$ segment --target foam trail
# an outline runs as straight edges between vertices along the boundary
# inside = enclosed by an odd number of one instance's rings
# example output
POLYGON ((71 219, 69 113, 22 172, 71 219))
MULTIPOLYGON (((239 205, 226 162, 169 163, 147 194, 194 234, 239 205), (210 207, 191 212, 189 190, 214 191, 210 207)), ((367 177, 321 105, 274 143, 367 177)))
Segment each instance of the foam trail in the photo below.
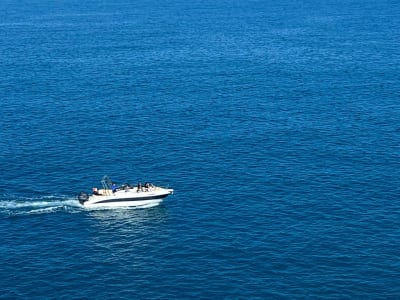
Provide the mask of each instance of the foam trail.
POLYGON ((74 199, 56 199, 53 197, 43 197, 39 199, 35 199, 27 200, 26 198, 22 200, 0 200, 0 211, 9 215, 17 215, 38 214, 53 213, 59 211, 77 211, 75 210, 81 207, 78 201, 74 199))
POLYGON ((63 207, 48 207, 46 208, 42 208, 28 211, 28 212, 25 213, 27 214, 38 214, 51 213, 55 212, 61 208, 63 207))
POLYGON ((45 207, 64 206, 68 206, 79 207, 79 202, 76 200, 64 200, 42 201, 44 200, 36 201, 21 201, 12 200, 8 201, 0 201, 0 208, 7 209, 14 209, 25 208, 36 207, 40 207, 47 208, 45 207))

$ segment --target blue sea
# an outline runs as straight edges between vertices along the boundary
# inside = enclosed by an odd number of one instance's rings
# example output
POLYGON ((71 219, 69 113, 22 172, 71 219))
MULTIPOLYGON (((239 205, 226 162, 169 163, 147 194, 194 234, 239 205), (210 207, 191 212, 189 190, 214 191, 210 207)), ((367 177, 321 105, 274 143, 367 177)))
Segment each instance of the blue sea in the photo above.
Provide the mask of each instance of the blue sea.
POLYGON ((0 8, 0 299, 400 299, 400 2, 391 0, 262 1, 208 0, 199 1, 115 0, 1 0, 0 8), (174 188, 175 193, 158 206, 150 208, 89 210, 80 207, 76 195, 99 185, 103 174, 118 183, 148 182, 174 188))

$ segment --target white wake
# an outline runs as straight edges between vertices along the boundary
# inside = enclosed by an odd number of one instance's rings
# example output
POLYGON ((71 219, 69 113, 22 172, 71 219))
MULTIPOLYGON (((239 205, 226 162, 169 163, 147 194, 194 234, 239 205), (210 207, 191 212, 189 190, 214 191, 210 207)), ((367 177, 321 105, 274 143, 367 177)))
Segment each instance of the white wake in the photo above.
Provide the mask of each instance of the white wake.
POLYGON ((37 214, 41 214, 52 213, 60 211, 75 212, 81 209, 78 200, 72 199, 57 199, 50 197, 44 197, 40 199, 28 199, 6 200, 0 200, 0 212, 9 215, 20 215, 37 214))

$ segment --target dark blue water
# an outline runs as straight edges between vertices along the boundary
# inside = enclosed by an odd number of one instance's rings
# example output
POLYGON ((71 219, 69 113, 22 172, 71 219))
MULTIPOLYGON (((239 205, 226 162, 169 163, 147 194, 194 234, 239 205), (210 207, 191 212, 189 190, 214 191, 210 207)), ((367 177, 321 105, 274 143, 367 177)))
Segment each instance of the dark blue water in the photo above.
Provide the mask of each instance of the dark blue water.
POLYGON ((311 298, 338 299, 398 299, 400 295, 400 100, 400 4, 396 1, 312 1, 94 1, 5 0, 0 2, 0 298, 9 299, 275 299, 311 298), (118 182, 150 181, 175 188, 176 193, 159 206, 145 209, 87 211, 79 207, 75 194, 96 185, 105 173, 118 182))

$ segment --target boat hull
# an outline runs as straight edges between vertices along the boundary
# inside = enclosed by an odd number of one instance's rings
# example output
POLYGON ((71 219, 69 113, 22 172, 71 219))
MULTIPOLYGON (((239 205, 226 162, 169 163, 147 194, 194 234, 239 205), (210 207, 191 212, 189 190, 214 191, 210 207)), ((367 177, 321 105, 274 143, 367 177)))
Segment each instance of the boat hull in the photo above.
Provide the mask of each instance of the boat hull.
POLYGON ((138 207, 145 206, 145 207, 158 205, 168 196, 173 193, 173 189, 161 189, 161 188, 155 191, 144 192, 130 191, 118 191, 109 195, 102 195, 100 196, 92 195, 85 201, 81 203, 84 207, 89 208, 101 207, 102 208, 125 207, 138 207))

